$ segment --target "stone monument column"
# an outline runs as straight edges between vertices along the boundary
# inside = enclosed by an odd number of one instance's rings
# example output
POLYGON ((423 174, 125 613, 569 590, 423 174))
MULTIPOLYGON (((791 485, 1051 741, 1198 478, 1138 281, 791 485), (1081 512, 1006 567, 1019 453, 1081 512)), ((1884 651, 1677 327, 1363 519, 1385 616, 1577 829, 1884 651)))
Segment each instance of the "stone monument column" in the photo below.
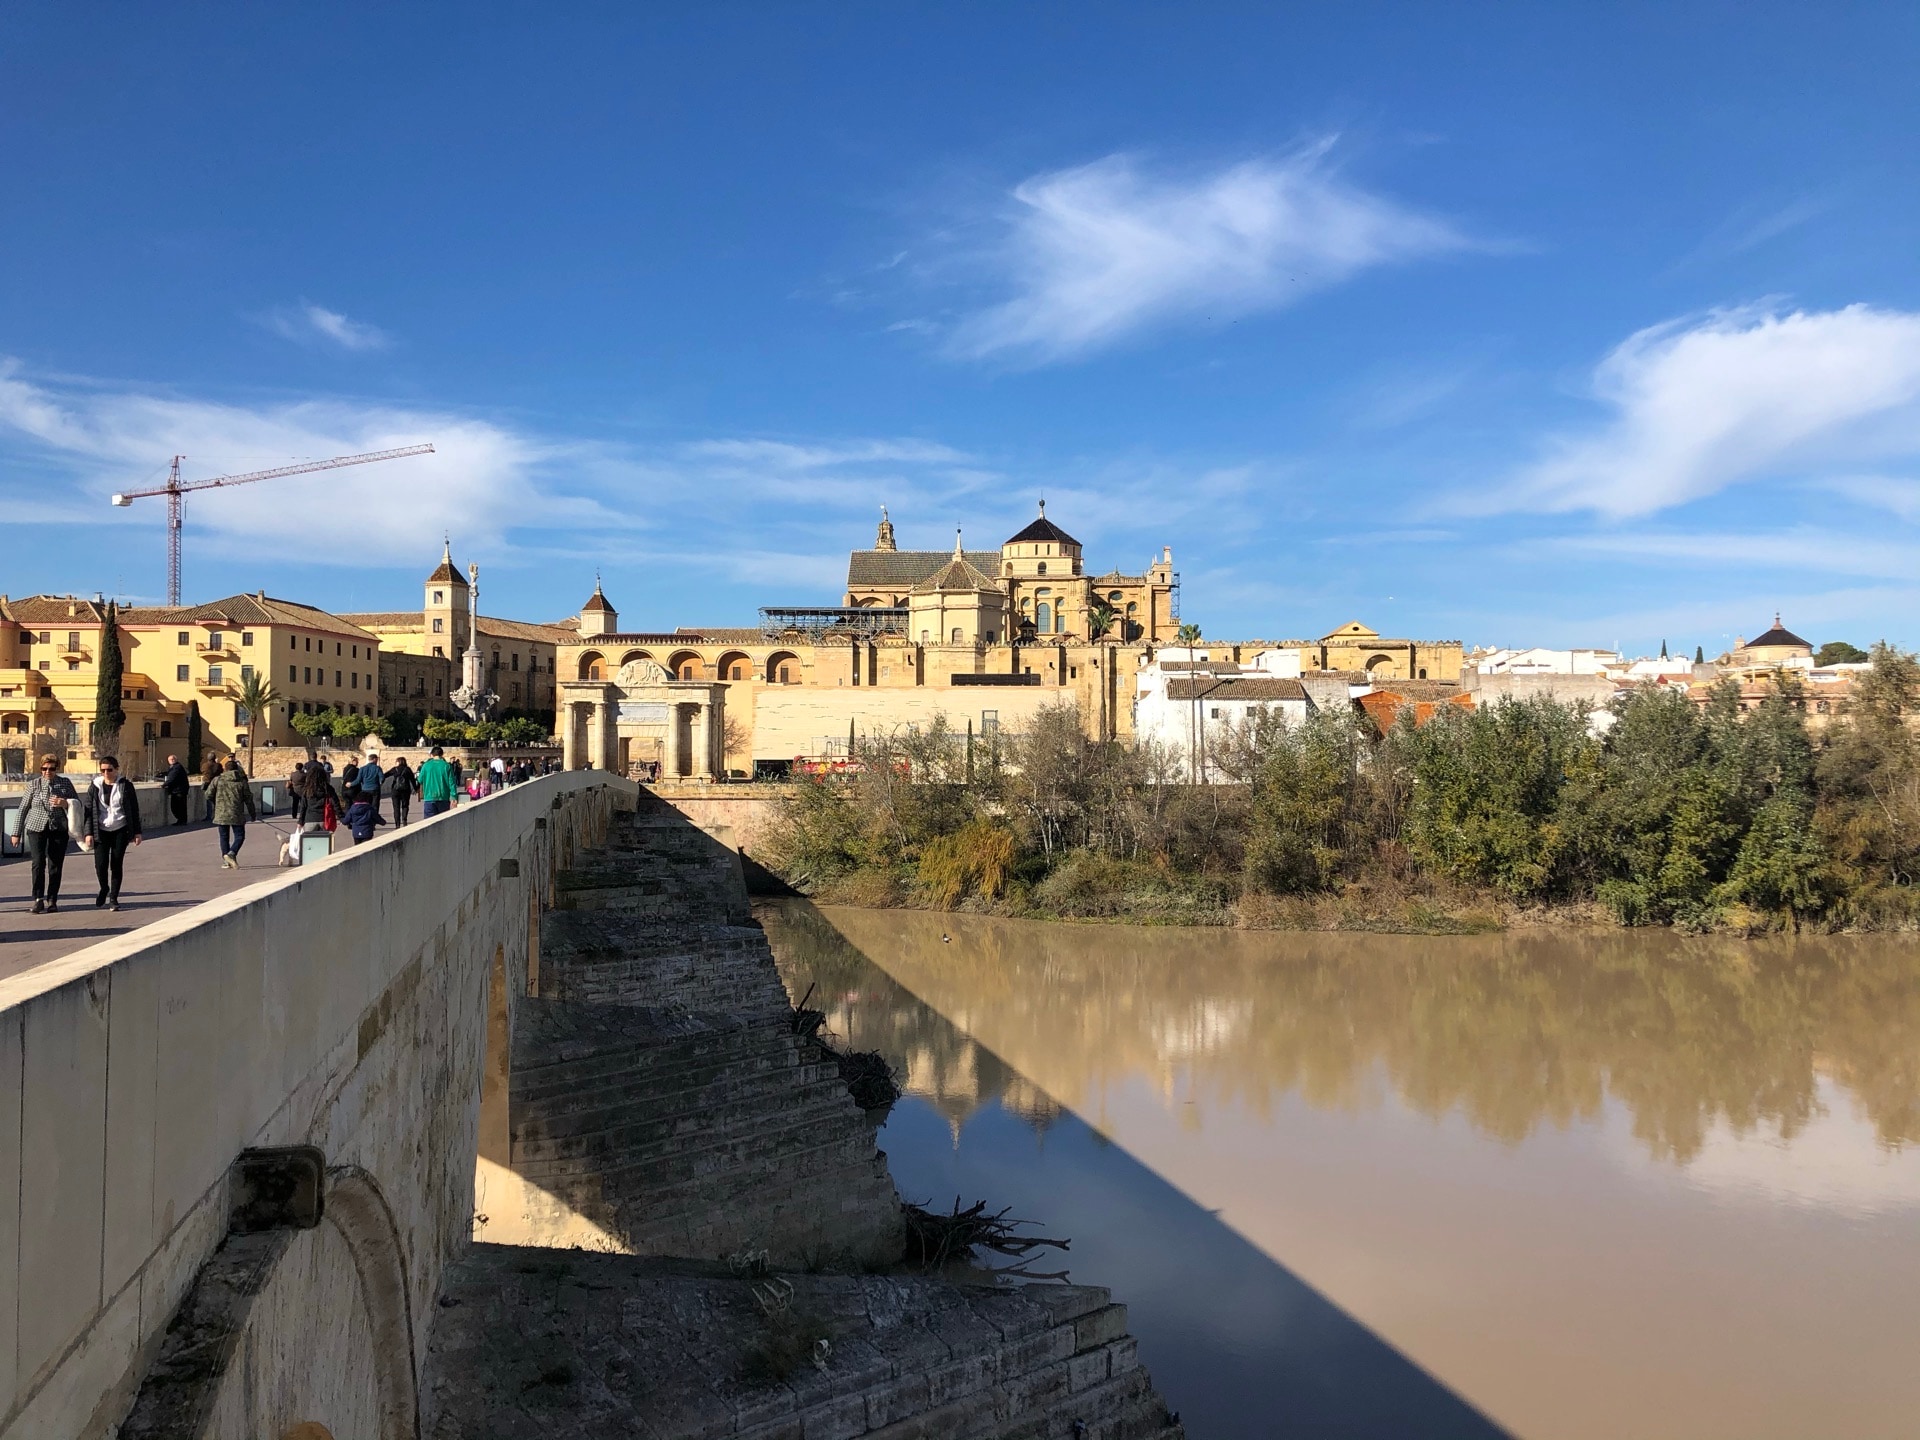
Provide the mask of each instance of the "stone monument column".
POLYGON ((664 729, 664 751, 661 780, 675 780, 680 779, 683 771, 684 744, 682 728, 682 706, 669 698, 666 707, 666 723, 664 729))
POLYGON ((593 701, 589 737, 589 763, 593 769, 606 770, 610 766, 608 738, 611 727, 608 702, 603 697, 593 701))
POLYGON ((581 762, 579 736, 580 707, 574 702, 565 699, 560 705, 558 715, 563 746, 563 770, 572 771, 580 768, 581 762))
POLYGON ((696 729, 693 773, 695 778, 711 780, 714 776, 713 755, 712 704, 702 701, 697 710, 698 721, 696 729))

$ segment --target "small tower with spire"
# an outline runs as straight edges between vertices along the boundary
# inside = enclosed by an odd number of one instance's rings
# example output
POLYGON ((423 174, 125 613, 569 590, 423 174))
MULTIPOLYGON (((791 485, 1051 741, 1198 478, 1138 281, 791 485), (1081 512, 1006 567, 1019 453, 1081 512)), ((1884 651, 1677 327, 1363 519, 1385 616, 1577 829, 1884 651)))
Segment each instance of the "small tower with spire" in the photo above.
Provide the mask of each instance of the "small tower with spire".
POLYGON ((423 616, 429 653, 443 656, 458 663, 471 642, 469 607, 469 583, 452 561, 449 535, 444 541, 442 561, 426 580, 424 588, 423 616))
POLYGON ((897 549, 893 525, 888 516, 887 508, 883 504, 880 517, 873 549, 880 552, 893 552, 897 549))
POLYGON ((604 595, 600 577, 597 571, 595 591, 581 609, 578 631, 581 636, 596 636, 616 633, 618 629, 618 618, 616 612, 604 595))

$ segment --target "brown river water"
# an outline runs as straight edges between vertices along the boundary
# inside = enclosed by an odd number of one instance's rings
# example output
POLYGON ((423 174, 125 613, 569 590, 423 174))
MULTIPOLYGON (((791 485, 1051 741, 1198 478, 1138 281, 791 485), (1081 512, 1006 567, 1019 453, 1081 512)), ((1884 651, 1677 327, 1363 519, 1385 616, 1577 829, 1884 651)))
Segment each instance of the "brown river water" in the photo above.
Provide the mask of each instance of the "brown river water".
POLYGON ((1920 1437, 1920 941, 1872 936, 1747 942, 1648 931, 1412 937, 1080 926, 780 903, 760 907, 793 998, 809 989, 840 1040, 888 1054, 908 1091, 879 1134, 904 1197, 937 1206, 983 1198, 1072 1241, 1072 1276, 1124 1299, 1155 1380, 1194 1436, 1792 1437, 1920 1437))

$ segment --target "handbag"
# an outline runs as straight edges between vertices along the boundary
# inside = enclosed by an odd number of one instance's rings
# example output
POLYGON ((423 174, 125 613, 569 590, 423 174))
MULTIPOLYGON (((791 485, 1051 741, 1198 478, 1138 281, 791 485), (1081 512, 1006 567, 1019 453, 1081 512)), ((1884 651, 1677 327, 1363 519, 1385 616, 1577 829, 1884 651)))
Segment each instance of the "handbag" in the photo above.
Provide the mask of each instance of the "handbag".
POLYGON ((329 796, 323 803, 322 827, 326 833, 331 834, 337 829, 339 816, 334 802, 329 796))

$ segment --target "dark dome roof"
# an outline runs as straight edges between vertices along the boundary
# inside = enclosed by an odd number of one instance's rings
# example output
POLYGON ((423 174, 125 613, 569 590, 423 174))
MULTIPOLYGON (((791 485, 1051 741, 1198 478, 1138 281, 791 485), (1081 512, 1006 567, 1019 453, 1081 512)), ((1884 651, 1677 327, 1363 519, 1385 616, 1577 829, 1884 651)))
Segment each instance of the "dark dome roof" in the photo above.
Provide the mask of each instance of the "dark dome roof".
POLYGON ((1028 543, 1054 543, 1079 547, 1081 543, 1046 518, 1044 504, 1042 500, 1038 518, 1005 542, 1005 544, 1028 543))
POLYGON ((1782 627, 1779 614, 1776 613, 1773 627, 1761 635, 1747 642, 1746 648, 1750 649, 1764 647, 1800 647, 1812 650, 1809 642, 1782 627))

